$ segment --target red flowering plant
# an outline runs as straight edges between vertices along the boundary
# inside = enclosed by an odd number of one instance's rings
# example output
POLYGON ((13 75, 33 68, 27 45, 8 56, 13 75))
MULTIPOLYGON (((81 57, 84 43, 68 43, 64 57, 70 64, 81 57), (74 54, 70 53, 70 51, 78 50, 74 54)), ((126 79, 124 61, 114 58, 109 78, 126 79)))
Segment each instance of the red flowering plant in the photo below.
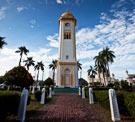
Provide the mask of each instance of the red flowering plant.
POLYGON ((20 86, 21 88, 26 87, 27 87, 33 84, 34 82, 32 75, 25 69, 26 68, 22 66, 18 66, 16 67, 15 67, 9 71, 4 75, 4 79, 6 84, 11 85, 20 86))

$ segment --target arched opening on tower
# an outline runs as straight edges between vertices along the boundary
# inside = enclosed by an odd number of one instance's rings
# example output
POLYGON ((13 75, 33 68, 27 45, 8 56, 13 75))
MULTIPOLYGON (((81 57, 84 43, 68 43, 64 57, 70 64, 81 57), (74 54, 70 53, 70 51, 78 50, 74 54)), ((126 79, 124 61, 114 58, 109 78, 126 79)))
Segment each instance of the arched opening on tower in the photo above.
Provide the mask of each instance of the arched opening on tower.
POLYGON ((70 71, 67 67, 64 71, 64 77, 65 75, 64 79, 65 83, 65 87, 69 87, 70 83, 70 71))

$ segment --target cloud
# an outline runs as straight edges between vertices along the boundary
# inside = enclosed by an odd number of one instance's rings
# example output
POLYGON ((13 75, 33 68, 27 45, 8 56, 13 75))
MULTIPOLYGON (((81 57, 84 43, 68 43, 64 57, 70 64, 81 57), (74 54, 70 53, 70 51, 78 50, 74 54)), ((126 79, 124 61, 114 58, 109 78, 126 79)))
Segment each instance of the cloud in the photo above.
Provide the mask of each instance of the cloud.
MULTIPOLYGON (((135 47, 134 49, 135 43, 135 28, 134 30, 135 24, 135 8, 134 8, 130 10, 126 9, 122 9, 126 7, 125 4, 126 0, 118 0, 120 1, 112 5, 112 7, 110 10, 111 15, 106 13, 101 13, 100 19, 100 23, 98 24, 93 28, 88 27, 79 29, 76 33, 77 56, 77 59, 81 62, 83 62, 82 65, 84 72, 83 71, 83 75, 87 80, 87 71, 89 67, 89 65, 93 65, 94 67, 94 61, 93 59, 104 47, 109 46, 110 50, 113 50, 115 53, 116 58, 115 58, 114 62, 110 67, 111 73, 115 73, 116 78, 120 78, 121 77, 126 78, 125 70, 127 69, 131 71, 135 70, 134 64, 135 60, 134 56, 135 54, 135 47)), ((58 47, 58 34, 55 34, 47 37, 47 40, 50 40, 49 45, 52 47, 58 47)), ((132 2, 127 3, 132 5, 132 2)))
POLYGON ((4 19, 6 15, 6 13, 5 13, 8 8, 6 7, 0 7, 0 20, 4 19))
MULTIPOLYGON (((32 56, 34 61, 37 62, 42 61, 44 63, 45 67, 45 77, 46 79, 49 75, 50 77, 51 71, 49 69, 49 65, 53 59, 58 59, 58 54, 55 54, 55 52, 52 56, 51 53, 52 50, 51 49, 41 48, 40 48, 36 51, 31 51, 26 55, 28 56, 23 55, 22 64, 23 65, 24 65, 23 60, 24 60, 28 57, 31 57, 32 56)), ((13 67, 18 66, 19 60, 20 59, 20 55, 17 53, 14 52, 18 49, 16 48, 3 48, 3 50, 1 50, 0 59, 1 68, 0 72, 0 76, 5 74, 5 72, 11 70, 13 67)), ((30 72, 32 75, 33 77, 35 74, 35 72, 33 67, 30 67, 30 72)), ((39 78, 41 81, 42 77, 42 73, 40 70, 40 74, 39 78)))
MULTIPOLYGON (((99 51, 101 51, 103 47, 109 46, 109 48, 115 52, 116 58, 114 62, 110 67, 111 71, 115 74, 117 78, 121 77, 126 78, 125 70, 127 69, 132 72, 130 73, 134 73, 135 69, 134 65, 135 59, 134 57, 135 53, 135 47, 134 49, 135 41, 135 28, 134 30, 135 24, 135 8, 131 9, 132 10, 123 9, 123 5, 125 9, 125 0, 120 0, 117 4, 113 4, 113 5, 110 11, 112 15, 113 16, 109 16, 109 15, 105 13, 101 13, 100 22, 101 23, 97 25, 96 24, 94 28, 88 28, 90 27, 84 28, 79 29, 76 34, 77 46, 77 57, 81 62, 81 60, 90 61, 89 65, 93 65, 92 60, 94 63, 93 57, 97 55, 99 51)), ((87 64, 88 66, 88 62, 82 64, 85 64, 83 65, 82 66, 84 70, 88 69, 87 64)), ((87 72, 84 72, 84 76, 86 79, 87 72)), ((132 2, 127 3, 132 5, 132 2)))
POLYGON ((49 46, 57 48, 59 47, 59 42, 58 41, 59 37, 58 33, 56 33, 52 36, 47 36, 47 40, 51 41, 49 42, 49 46))
POLYGON ((30 20, 30 27, 33 28, 35 27, 36 23, 37 23, 35 19, 31 19, 33 20, 30 20))
POLYGON ((20 12, 21 12, 26 9, 28 8, 25 7, 17 7, 17 11, 20 12))
POLYGON ((56 0, 57 5, 58 4, 62 4, 63 3, 62 0, 56 0))

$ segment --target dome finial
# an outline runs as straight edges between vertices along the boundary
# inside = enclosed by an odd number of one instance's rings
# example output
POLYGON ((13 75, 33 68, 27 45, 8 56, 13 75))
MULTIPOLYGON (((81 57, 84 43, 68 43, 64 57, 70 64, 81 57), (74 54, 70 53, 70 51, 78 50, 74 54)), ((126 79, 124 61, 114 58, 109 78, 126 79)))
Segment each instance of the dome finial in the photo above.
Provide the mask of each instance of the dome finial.
POLYGON ((67 11, 69 14, 69 9, 67 7, 67 11))

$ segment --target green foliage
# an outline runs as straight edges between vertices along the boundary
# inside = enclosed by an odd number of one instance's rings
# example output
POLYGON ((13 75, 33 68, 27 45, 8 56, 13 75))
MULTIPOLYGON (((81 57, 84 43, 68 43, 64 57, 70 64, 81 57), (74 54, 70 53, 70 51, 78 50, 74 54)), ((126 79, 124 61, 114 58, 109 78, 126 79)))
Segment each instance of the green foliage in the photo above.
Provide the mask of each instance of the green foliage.
POLYGON ((41 91, 37 90, 35 93, 35 99, 39 101, 41 100, 41 93, 42 95, 41 91))
POLYGON ((127 81, 126 80, 122 80, 120 81, 122 89, 122 90, 129 91, 130 89, 130 87, 127 81))
MULTIPOLYGON (((93 90, 108 90, 112 87, 94 87, 93 90)), ((114 88, 112 88, 116 90, 118 89, 114 88)))
POLYGON ((125 104, 127 108, 128 113, 133 116, 135 115, 135 94, 129 94, 126 96, 125 103, 125 104))
POLYGON ((0 83, 1 85, 4 81, 4 80, 3 76, 0 76, 0 83))
POLYGON ((88 86, 88 83, 85 79, 81 78, 79 80, 79 86, 88 86))
POLYGON ((110 109, 109 98, 108 91, 103 91, 105 90, 99 91, 100 90, 96 91, 95 89, 94 94, 94 99, 95 101, 100 103, 101 105, 102 106, 107 109, 110 109))
POLYGON ((34 81, 32 76, 31 75, 25 68, 26 67, 20 66, 16 67, 15 67, 9 71, 4 75, 4 78, 6 82, 5 83, 7 84, 14 85, 22 87, 27 87, 33 84, 34 81))
MULTIPOLYGON (((89 89, 87 88, 85 88, 85 97, 88 98, 89 98, 89 89)), ((82 93, 82 88, 81 91, 82 93)))
MULTIPOLYGON (((120 113, 121 114, 125 115, 129 115, 134 116, 135 114, 135 106, 134 108, 135 104, 135 94, 127 92, 121 91, 116 91, 116 93, 118 104, 119 109, 120 113)), ((110 109, 109 98, 109 96, 108 91, 94 90, 93 94, 94 96, 94 100, 95 102, 99 102, 99 104, 103 107, 107 109, 110 109)), ((85 91, 87 92, 86 95, 90 94, 88 92, 88 90, 85 91)))
MULTIPOLYGON (((9 115, 17 115, 19 105, 20 99, 21 94, 16 92, 2 91, 0 91, 0 120, 3 121, 4 121, 5 118, 9 115)), ((28 97, 28 105, 30 102, 30 97, 28 97)))
POLYGON ((47 78, 44 82, 45 85, 47 86, 54 85, 54 83, 52 79, 51 78, 47 78))
POLYGON ((39 84, 40 86, 44 86, 44 82, 42 81, 40 81, 39 84))
POLYGON ((94 82, 91 84, 95 87, 96 87, 102 83, 98 82, 94 82))
POLYGON ((109 83, 108 86, 109 87, 113 87, 115 85, 113 83, 109 83))
POLYGON ((118 89, 120 88, 120 86, 119 82, 114 82, 114 87, 118 89))

